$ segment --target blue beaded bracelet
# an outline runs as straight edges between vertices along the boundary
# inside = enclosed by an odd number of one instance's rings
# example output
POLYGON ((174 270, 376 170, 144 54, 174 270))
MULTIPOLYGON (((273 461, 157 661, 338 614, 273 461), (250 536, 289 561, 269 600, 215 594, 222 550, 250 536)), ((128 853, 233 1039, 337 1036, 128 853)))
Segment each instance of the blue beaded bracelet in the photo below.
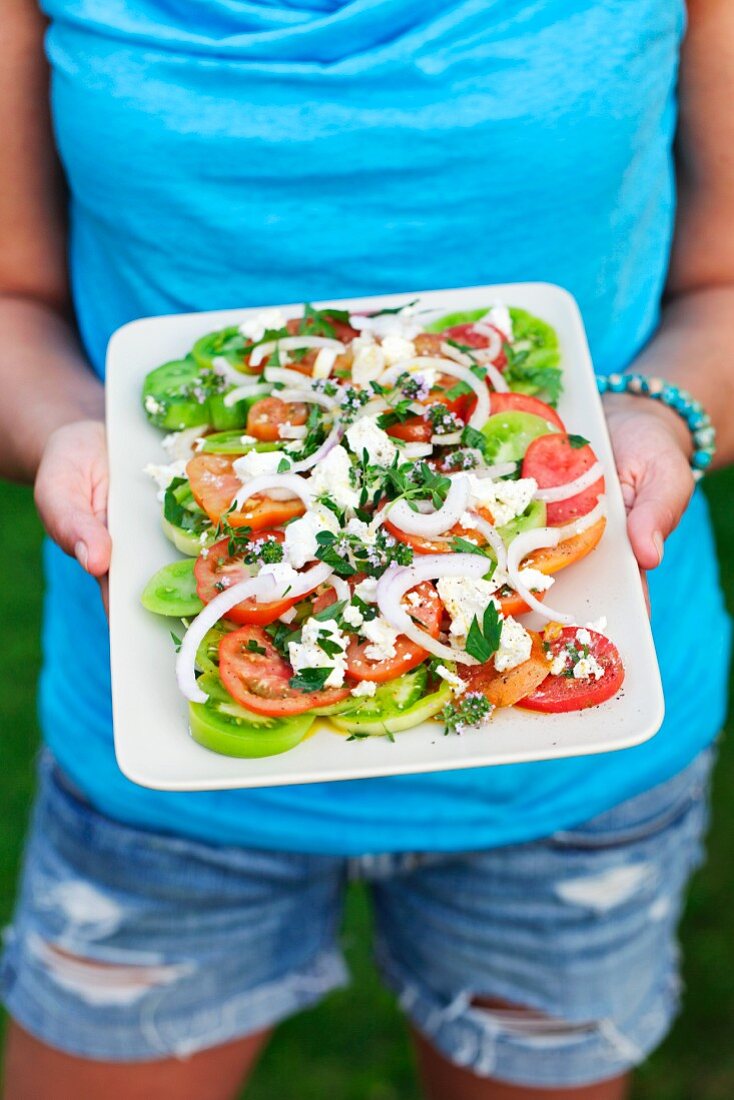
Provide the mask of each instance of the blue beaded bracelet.
POLYGON ((689 392, 661 378, 648 376, 638 373, 623 373, 625 374, 595 375, 599 392, 627 393, 646 396, 661 402, 674 410, 683 418, 692 436, 694 449, 691 459, 691 466, 696 479, 700 478, 712 463, 716 446, 716 434, 710 418, 701 405, 689 392))

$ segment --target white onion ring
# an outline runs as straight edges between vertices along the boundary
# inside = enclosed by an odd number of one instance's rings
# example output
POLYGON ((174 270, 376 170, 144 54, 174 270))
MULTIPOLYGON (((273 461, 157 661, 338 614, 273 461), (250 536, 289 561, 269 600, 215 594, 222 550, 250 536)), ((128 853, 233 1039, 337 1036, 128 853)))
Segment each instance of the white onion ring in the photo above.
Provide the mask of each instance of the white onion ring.
POLYGON ((345 346, 342 342, 330 338, 304 335, 286 337, 258 345, 251 354, 249 362, 251 367, 257 367, 265 358, 273 353, 276 349, 284 351, 318 348, 332 348, 343 354, 345 346))
POLYGON ((295 425, 288 423, 283 423, 278 426, 279 439, 298 440, 305 438, 307 434, 307 429, 305 425, 295 425))
POLYGON ((432 435, 430 441, 432 445, 445 445, 447 446, 459 444, 461 440, 462 431, 457 431, 443 435, 437 434, 432 435))
POLYGON ((468 476, 464 475, 452 479, 450 487, 443 505, 439 508, 426 514, 414 511, 406 500, 400 500, 391 506, 387 504, 388 518, 391 523, 405 533, 429 538, 442 534, 456 524, 468 505, 470 494, 470 484, 468 476))
POLYGON ((340 441, 344 433, 344 429, 341 424, 335 423, 328 435, 320 447, 311 455, 306 458, 294 462, 291 457, 292 464, 291 471, 296 474, 310 469, 323 459, 340 441))
POLYGON ((503 540, 496 528, 483 517, 472 511, 468 512, 472 519, 472 524, 471 529, 483 535, 490 547, 494 550, 497 561, 497 568, 503 573, 507 571, 507 549, 503 540))
POLYGON ((600 519, 605 517, 607 513, 606 504, 606 496, 602 493, 598 499, 597 505, 587 514, 570 523, 557 528, 561 533, 561 542, 583 533, 591 527, 595 525, 600 519))
MULTIPOLYGON (((471 473, 478 478, 500 478, 515 471, 518 463, 512 462, 506 462, 483 467, 472 468, 471 473)), ((446 476, 454 476, 456 475, 450 474, 446 476)))
POLYGON ((184 696, 191 702, 204 703, 208 697, 198 685, 195 675, 195 661, 198 648, 205 635, 226 613, 243 600, 262 594, 264 598, 272 597, 275 586, 274 578, 267 576, 254 577, 238 583, 220 593, 203 608, 184 635, 176 660, 176 675, 179 687, 184 696))
POLYGON ((240 371, 233 367, 224 356, 216 356, 211 359, 212 368, 219 376, 224 378, 235 385, 240 385, 245 378, 252 377, 244 371, 240 371))
POLYGON ((293 387, 281 390, 275 395, 284 401, 317 404, 330 412, 337 407, 337 403, 335 399, 324 394, 313 390, 293 387))
POLYGON ((345 580, 334 573, 329 578, 328 584, 334 589, 336 596, 338 602, 343 601, 349 602, 351 599, 351 590, 348 584, 345 580))
POLYGON ((445 342, 440 345, 440 352, 446 357, 461 365, 468 367, 472 365, 473 361, 468 354, 466 354, 450 344, 445 342))
POLYGON ((499 369, 490 362, 481 364, 487 373, 486 377, 491 383, 495 391, 499 393, 505 393, 510 392, 510 388, 504 377, 499 369))
POLYGON ((271 392, 271 388, 260 381, 256 383, 251 383, 239 386, 227 393, 224 397, 223 402, 226 407, 230 407, 240 400, 255 396, 269 396, 271 392))
POLYGON ((507 572, 512 586, 529 607, 536 612, 546 621, 553 621, 568 625, 574 622, 574 617, 549 607, 535 597, 529 588, 523 581, 519 574, 522 560, 533 551, 557 546, 561 539, 561 528, 545 527, 519 533, 511 542, 507 552, 507 572))
POLYGON ((601 463, 597 461, 587 470, 577 478, 565 484, 546 488, 538 488, 535 495, 537 499, 549 503, 564 501, 591 487, 597 481, 605 475, 601 463))
POLYGON ((477 665, 477 660, 464 651, 439 641, 415 624, 401 603, 402 595, 423 581, 448 576, 466 576, 480 579, 487 571, 486 558, 475 554, 456 553, 450 554, 421 555, 421 560, 407 567, 391 565, 377 584, 377 601, 381 614, 396 629, 422 648, 436 656, 467 665, 477 665))
POLYGON ((307 484, 292 467, 288 473, 280 474, 276 473, 259 475, 243 485, 236 495, 231 506, 235 510, 239 510, 250 497, 267 492, 268 489, 287 490, 302 500, 307 509, 312 504, 312 496, 307 484))
POLYGON ((479 428, 485 423, 490 414, 490 394, 483 379, 479 379, 471 370, 447 358, 424 356, 420 356, 405 360, 393 366, 378 379, 379 384, 389 385, 397 379, 402 372, 418 372, 422 369, 432 368, 465 382, 473 391, 477 399, 477 405, 468 422, 469 426, 479 428))
POLYGON ((296 599, 310 592, 329 579, 333 571, 331 566, 322 562, 318 562, 304 572, 298 574, 299 580, 286 587, 282 592, 276 591, 275 596, 271 593, 263 596, 258 595, 255 597, 258 603, 269 602, 281 599, 296 599))
POLYGON ((498 357, 502 350, 502 339, 498 332, 492 327, 477 321, 473 326, 474 330, 477 334, 487 338, 490 342, 488 347, 475 349, 486 355, 493 361, 498 357))

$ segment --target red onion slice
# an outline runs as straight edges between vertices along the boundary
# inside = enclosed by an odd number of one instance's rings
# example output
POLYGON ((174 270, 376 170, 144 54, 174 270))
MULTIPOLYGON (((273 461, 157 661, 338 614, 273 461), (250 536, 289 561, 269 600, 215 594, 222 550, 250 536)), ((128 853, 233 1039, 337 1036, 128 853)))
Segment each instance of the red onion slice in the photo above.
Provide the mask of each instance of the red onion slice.
POLYGON ((569 499, 593 485, 605 475, 601 463, 597 461, 587 470, 575 479, 562 485, 536 489, 536 498, 547 503, 559 502, 569 499))
POLYGON ((470 480, 465 474, 452 479, 445 501, 440 508, 426 514, 414 511, 406 500, 400 500, 391 505, 386 506, 387 517, 391 523, 405 533, 429 538, 442 534, 456 524, 468 505, 470 496, 470 480))
POLYGON ((247 599, 260 596, 265 600, 272 597, 275 591, 275 579, 269 576, 250 578, 222 591, 203 608, 184 635, 176 661, 176 674, 179 687, 184 696, 191 702, 204 703, 208 697, 199 686, 195 674, 195 661, 198 647, 209 630, 229 611, 239 603, 247 599))
POLYGON ((304 335, 288 337, 258 345, 252 353, 249 361, 251 367, 256 367, 269 355, 277 350, 287 352, 293 350, 321 348, 326 347, 336 349, 340 354, 345 351, 345 345, 341 342, 330 338, 304 335))
POLYGON ((312 504, 312 496, 306 482, 293 470, 289 473, 277 474, 264 474, 254 478, 243 485, 236 495, 231 506, 234 510, 239 510, 248 499, 255 495, 267 492, 268 489, 287 490, 302 500, 307 509, 312 504))
POLYGON ((507 551, 507 571, 511 584, 518 594, 532 610, 536 611, 545 621, 553 621, 568 625, 575 621, 573 616, 551 608, 536 598, 520 577, 519 572, 522 560, 535 550, 557 546, 561 538, 561 528, 544 527, 520 533, 512 540, 507 551))
POLYGON ((391 565, 380 579, 377 588, 377 601, 381 613, 392 626, 431 654, 447 660, 474 666, 478 661, 464 651, 439 641, 415 624, 401 603, 403 595, 422 581, 449 576, 461 576, 479 579, 488 571, 485 557, 473 554, 446 554, 421 555, 420 560, 407 567, 391 565))

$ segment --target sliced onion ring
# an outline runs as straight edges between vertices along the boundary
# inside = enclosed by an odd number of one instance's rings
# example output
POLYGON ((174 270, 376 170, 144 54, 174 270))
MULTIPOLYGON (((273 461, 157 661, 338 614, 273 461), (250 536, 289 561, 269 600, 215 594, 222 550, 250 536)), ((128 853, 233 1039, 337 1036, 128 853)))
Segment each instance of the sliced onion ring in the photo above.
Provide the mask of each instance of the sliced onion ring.
POLYGON ((311 455, 306 458, 294 462, 291 457, 292 464, 291 471, 296 474, 311 469, 327 455, 339 442, 343 436, 344 432, 343 426, 339 423, 335 423, 330 432, 320 447, 311 455))
POLYGON ((217 374, 233 384, 238 385, 242 384, 248 377, 253 378, 248 372, 236 369, 225 357, 220 355, 212 358, 212 368, 217 374))
POLYGON ((335 349, 340 353, 345 352, 345 345, 341 342, 330 338, 304 335, 286 337, 258 345, 251 354, 249 362, 251 367, 257 367, 265 358, 277 350, 287 352, 293 350, 321 348, 327 347, 335 349))
POLYGON ((322 562, 318 562, 304 572, 298 574, 298 580, 291 583, 282 592, 276 589, 275 594, 257 595, 256 600, 260 603, 283 599, 295 600, 311 592, 330 578, 333 571, 331 566, 322 562))
POLYGON ((474 323, 473 328, 476 333, 484 337, 490 341, 488 347, 476 349, 493 361, 499 356, 502 350, 502 339, 499 333, 491 326, 480 321, 474 323))
POLYGON ((535 597, 519 575, 522 561, 532 552, 540 549, 554 547, 561 541, 561 528, 545 527, 522 532, 513 539, 507 550, 507 573, 513 587, 526 604, 546 621, 553 621, 568 625, 574 622, 574 616, 549 607, 535 597))
POLYGON ((264 600, 272 599, 275 591, 275 579, 268 575, 261 577, 254 577, 240 582, 221 592, 205 606, 187 630, 183 638, 176 661, 176 674, 179 687, 184 696, 191 702, 204 703, 208 697, 199 686, 195 674, 195 661, 198 648, 205 635, 225 614, 242 601, 259 596, 264 600))
POLYGON ((286 368, 266 366, 263 373, 265 379, 269 382, 301 389, 309 389, 311 383, 309 377, 297 371, 286 368))
POLYGON ((502 572, 507 572, 507 549, 503 540, 497 529, 488 521, 473 511, 469 511, 472 521, 470 530, 475 530, 483 536, 490 547, 494 550, 497 561, 497 568, 502 572))
POLYGON ((223 402, 226 407, 230 407, 239 401, 251 397, 264 397, 270 395, 272 387, 259 381, 260 382, 241 385, 230 391, 224 397, 223 402))
POLYGON ((406 500, 399 500, 395 504, 386 506, 390 523, 406 533, 429 538, 442 534, 456 524, 468 505, 470 494, 470 480, 465 474, 452 478, 450 487, 443 505, 438 509, 426 514, 414 511, 406 500))
POLYGON ((312 495, 305 481, 293 469, 290 473, 276 474, 264 474, 254 478, 243 485, 236 495, 231 506, 234 510, 239 510, 250 497, 267 492, 268 489, 287 490, 302 500, 307 509, 312 504, 312 495))
POLYGON ((605 475, 601 463, 597 461, 587 470, 578 477, 571 481, 561 485, 537 489, 535 494, 536 498, 547 503, 559 502, 569 499, 594 485, 599 480, 605 475))
POLYGON ((392 626, 422 648, 436 656, 467 665, 477 665, 477 660, 464 651, 441 642, 431 636, 428 632, 416 625, 401 603, 403 595, 422 581, 452 576, 464 576, 479 579, 487 572, 487 560, 482 556, 464 553, 448 554, 421 555, 421 559, 406 567, 391 565, 381 577, 377 587, 377 601, 381 613, 392 626))
POLYGON ((318 405, 329 411, 335 409, 337 405, 335 399, 313 390, 293 387, 284 389, 278 392, 276 396, 285 401, 292 402, 310 403, 318 405))

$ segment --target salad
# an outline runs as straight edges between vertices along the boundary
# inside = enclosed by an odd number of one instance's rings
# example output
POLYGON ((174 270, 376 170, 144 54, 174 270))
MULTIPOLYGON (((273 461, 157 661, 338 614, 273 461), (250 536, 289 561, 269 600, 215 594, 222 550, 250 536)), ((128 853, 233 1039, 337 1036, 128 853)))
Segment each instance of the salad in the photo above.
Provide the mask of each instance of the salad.
POLYGON ((553 602, 554 574, 590 554, 605 529, 604 471, 587 439, 568 430, 555 410, 562 386, 558 337, 548 323, 520 309, 499 305, 444 316, 417 303, 367 314, 306 305, 296 318, 269 309, 199 339, 185 358, 164 364, 147 375, 141 401, 150 423, 165 431, 166 462, 145 467, 158 484, 164 532, 183 557, 159 569, 141 595, 147 610, 182 621, 173 631, 178 685, 188 702, 192 737, 211 751, 254 758, 284 752, 304 741, 317 718, 353 739, 394 735, 435 718, 452 734, 486 727, 497 710, 514 706, 547 713, 592 707, 612 698, 622 686, 624 667, 603 622, 579 624, 553 602), (522 618, 530 611, 541 625, 532 629, 522 618))

